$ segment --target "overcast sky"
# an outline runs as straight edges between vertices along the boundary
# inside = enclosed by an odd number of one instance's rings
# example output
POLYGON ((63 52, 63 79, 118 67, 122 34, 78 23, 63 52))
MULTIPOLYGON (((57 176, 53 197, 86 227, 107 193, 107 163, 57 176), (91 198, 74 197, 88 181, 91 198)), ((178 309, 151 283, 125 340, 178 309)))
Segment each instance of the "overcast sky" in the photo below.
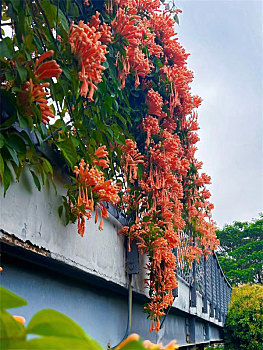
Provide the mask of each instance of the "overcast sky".
POLYGON ((204 162, 203 170, 211 176, 213 184, 209 188, 212 194, 212 201, 215 206, 213 216, 220 228, 227 222, 250 220, 263 211, 263 106, 263 1, 228 1, 214 0, 202 1, 178 0, 175 5, 184 11, 180 15, 180 26, 176 28, 181 43, 191 55, 188 60, 188 66, 196 74, 191 90, 203 98, 203 103, 199 109, 200 139, 197 156, 204 162))

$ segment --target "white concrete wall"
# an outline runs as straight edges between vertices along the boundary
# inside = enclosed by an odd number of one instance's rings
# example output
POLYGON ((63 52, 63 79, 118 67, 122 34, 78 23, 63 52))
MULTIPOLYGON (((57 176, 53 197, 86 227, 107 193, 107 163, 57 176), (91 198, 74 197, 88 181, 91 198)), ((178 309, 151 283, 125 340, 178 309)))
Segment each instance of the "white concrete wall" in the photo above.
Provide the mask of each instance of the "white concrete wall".
MULTIPOLYGON (((70 224, 65 227, 64 219, 59 218, 58 212, 58 208, 62 203, 60 197, 56 195, 52 186, 47 186, 40 193, 36 188, 32 181, 32 177, 30 173, 26 172, 18 184, 12 184, 8 190, 5 199, 1 193, 1 204, 0 217, 1 229, 25 242, 28 241, 35 246, 48 250, 53 258, 91 273, 124 286, 126 285, 125 264, 125 252, 123 247, 124 237, 116 235, 120 228, 120 223, 112 216, 108 219, 104 220, 104 230, 99 232, 98 227, 94 222, 94 214, 92 219, 87 222, 85 235, 82 238, 77 232, 77 224, 70 224)), ((62 195, 66 192, 61 181, 57 177, 56 182, 58 193, 62 195)))
MULTIPOLYGON (((59 217, 58 208, 62 203, 61 198, 57 196, 52 186, 48 185, 39 192, 36 188, 30 173, 25 171, 19 183, 12 184, 8 190, 5 199, 1 192, 0 211, 0 232, 2 239, 16 238, 23 242, 48 251, 53 258, 122 286, 127 286, 128 280, 125 270, 125 260, 124 237, 117 234, 121 226, 119 222, 112 216, 104 220, 103 231, 98 230, 99 223, 94 224, 94 214, 91 220, 87 221, 85 234, 82 238, 77 232, 77 224, 64 225, 64 219, 59 217)), ((209 319, 209 314, 202 314, 202 297, 197 294, 197 308, 190 308, 189 287, 179 279, 179 294, 172 305, 183 311, 209 319)), ((144 280, 147 272, 144 268, 147 261, 147 256, 140 256, 140 273, 133 279, 134 290, 148 296, 148 292, 144 287, 144 280)), ((63 184, 63 180, 60 176, 56 176, 56 187, 59 195, 64 195, 66 191, 63 184)))

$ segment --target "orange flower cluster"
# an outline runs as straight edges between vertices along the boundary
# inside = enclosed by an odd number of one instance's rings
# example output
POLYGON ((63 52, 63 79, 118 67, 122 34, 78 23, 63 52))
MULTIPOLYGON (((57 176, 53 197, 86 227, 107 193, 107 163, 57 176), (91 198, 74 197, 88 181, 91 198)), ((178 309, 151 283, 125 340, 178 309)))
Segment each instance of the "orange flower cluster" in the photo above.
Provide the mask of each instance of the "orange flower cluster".
POLYGON ((99 18, 100 14, 97 10, 96 13, 96 14, 92 16, 90 21, 89 24, 90 27, 94 27, 95 29, 101 33, 100 41, 104 43, 110 43, 111 41, 111 27, 106 24, 107 23, 100 24, 101 22, 99 18))
POLYGON ((155 118, 151 116, 147 116, 143 119, 142 123, 142 127, 145 132, 147 132, 147 138, 145 144, 145 148, 147 148, 148 147, 150 143, 150 139, 151 135, 155 135, 159 133, 160 130, 159 127, 158 119, 155 118))
POLYGON ((175 274, 176 266, 176 258, 170 250, 176 247, 179 239, 177 230, 183 229, 185 223, 182 219, 182 204, 180 200, 183 196, 183 189, 181 184, 178 180, 175 170, 179 170, 184 166, 180 159, 183 153, 178 136, 173 135, 166 130, 161 131, 157 119, 150 116, 144 119, 143 130, 149 133, 150 137, 154 134, 158 134, 161 140, 157 144, 152 140, 149 153, 144 164, 144 171, 143 176, 139 183, 141 190, 141 197, 137 197, 137 210, 144 208, 141 216, 137 216, 136 222, 130 228, 126 227, 120 232, 128 234, 131 239, 136 239, 139 247, 142 251, 146 251, 149 256, 150 262, 148 266, 150 276, 146 283, 150 290, 151 301, 146 307, 153 321, 149 329, 158 331, 160 326, 160 317, 164 314, 164 310, 171 304, 173 299, 172 292, 177 285, 175 274), (146 121, 155 121, 155 128, 152 128, 152 123, 146 121))
MULTIPOLYGON (((32 103, 37 102, 39 107, 41 111, 41 121, 44 123, 48 123, 50 119, 55 117, 53 111, 50 106, 48 106, 46 97, 50 93, 44 90, 50 86, 49 82, 43 83, 33 83, 33 81, 30 77, 30 80, 26 82, 22 88, 23 92, 19 94, 19 102, 27 113, 32 116, 34 115, 31 105, 32 103)), ((46 59, 50 57, 54 54, 54 50, 50 50, 41 55, 35 62, 34 71, 35 76, 36 80, 48 79, 53 77, 57 78, 61 75, 62 71, 56 61, 54 60, 43 62, 46 59)))
POLYGON ((148 113, 151 114, 155 115, 159 117, 161 116, 162 109, 163 105, 163 99, 160 94, 152 89, 151 89, 147 92, 146 103, 148 106, 148 113))
POLYGON ((26 95, 22 95, 22 92, 20 95, 20 99, 21 103, 23 100, 26 102, 27 106, 26 106, 28 114, 33 116, 34 115, 33 111, 30 106, 32 102, 37 102, 39 107, 41 111, 41 121, 45 124, 49 122, 50 118, 54 118, 55 117, 53 111, 49 105, 48 107, 46 96, 50 94, 49 93, 45 91, 45 88, 49 87, 49 83, 37 84, 33 83, 31 78, 30 77, 30 81, 25 83, 25 84, 22 90, 26 92, 26 95))
POLYGON ((134 182, 138 177, 138 165, 139 163, 143 163, 143 157, 138 151, 136 142, 130 139, 126 139, 126 145, 121 147, 123 151, 123 153, 121 159, 121 163, 124 164, 123 169, 124 171, 125 181, 129 180, 129 182, 133 184, 134 182), (127 174, 129 174, 128 176, 127 178, 127 174))
POLYGON ((129 45, 132 46, 136 47, 141 37, 141 33, 137 30, 136 26, 139 20, 140 20, 140 16, 129 13, 125 13, 125 11, 121 8, 119 8, 113 21, 112 20, 111 26, 117 36, 121 36, 129 41, 129 45))
POLYGON ((160 6, 160 0, 116 0, 114 1, 116 5, 122 8, 127 8, 135 10, 137 12, 145 12, 152 13, 157 10, 160 6))
POLYGON ((140 85, 139 77, 145 77, 151 72, 152 65, 148 58, 142 50, 140 46, 142 43, 145 32, 144 29, 144 25, 142 25, 142 20, 140 16, 134 14, 133 7, 126 13, 120 6, 115 17, 111 24, 111 25, 114 30, 115 37, 115 41, 122 39, 128 40, 128 46, 124 44, 124 48, 126 51, 126 57, 122 57, 122 68, 119 72, 119 78, 122 82, 121 87, 124 88, 126 78, 131 71, 135 74, 135 89, 140 85))
POLYGON ((88 93, 88 100, 93 102, 94 91, 98 89, 96 85, 102 81, 102 72, 106 69, 102 64, 106 59, 105 54, 107 53, 106 46, 101 43, 102 41, 109 42, 110 40, 110 31, 108 25, 99 26, 100 21, 97 14, 91 18, 91 23, 87 24, 80 20, 77 26, 73 21, 69 30, 69 42, 71 46, 71 50, 76 56, 79 62, 81 69, 79 73, 79 79, 83 82, 80 91, 80 95, 86 97, 88 93))
MULTIPOLYGON (((194 74, 185 67, 188 55, 179 43, 174 30, 175 21, 166 10, 160 10, 160 0, 109 0, 106 9, 111 21, 111 26, 101 22, 99 12, 92 16, 90 22, 86 24, 81 20, 77 26, 73 22, 69 31, 69 41, 72 51, 78 59, 81 70, 79 77, 82 82, 81 95, 87 97, 91 102, 97 84, 102 80, 101 76, 104 69, 102 64, 106 59, 106 46, 101 43, 116 45, 116 66, 123 89, 128 75, 133 74, 135 81, 135 88, 139 87, 141 78, 143 87, 139 89, 149 109, 139 125, 143 135, 138 135, 138 147, 135 141, 127 139, 125 145, 117 145, 122 149, 121 166, 126 190, 122 193, 123 209, 134 214, 134 219, 129 227, 123 227, 120 233, 127 235, 129 240, 136 239, 139 249, 149 256, 148 277, 145 282, 151 297, 151 302, 145 307, 151 318, 150 330, 159 330, 161 317, 167 308, 173 301, 172 291, 177 285, 175 273, 178 263, 181 268, 186 262, 189 266, 203 254, 208 254, 216 248, 215 224, 211 219, 212 204, 208 202, 210 194, 205 186, 210 182, 210 178, 204 174, 199 174, 202 164, 195 159, 196 145, 199 139, 196 133, 198 128, 196 108, 201 104, 201 98, 191 95, 190 85, 194 74), (177 248, 177 258, 171 251, 177 248), (145 139, 145 145, 140 141, 145 139)), ((92 166, 86 165, 83 159, 75 170, 78 187, 78 201, 72 205, 72 210, 78 217, 79 234, 83 235, 85 228, 85 218, 90 218, 92 210, 96 210, 96 222, 98 218, 98 208, 101 212, 100 230, 104 219, 108 214, 103 201, 113 204, 119 202, 118 189, 110 180, 105 181, 103 174, 97 167, 105 169, 109 167, 108 154, 104 145, 95 152, 92 166)), ((38 69, 36 73, 41 77, 42 71, 38 69)))
MULTIPOLYGON (((121 233, 128 235, 129 240, 136 239, 138 246, 142 252, 146 252, 149 258, 148 273, 149 278, 145 282, 151 297, 151 302, 145 307, 152 320, 150 330, 159 330, 160 324, 160 317, 164 314, 165 310, 173 301, 172 290, 176 287, 177 283, 175 276, 177 261, 170 249, 177 248, 177 258, 180 266, 186 263, 191 267, 193 260, 198 260, 201 255, 210 253, 216 248, 215 224, 210 220, 212 205, 207 200, 211 195, 205 187, 211 179, 205 175, 198 176, 201 164, 195 160, 196 144, 199 138, 195 132, 198 128, 196 108, 201 104, 201 98, 191 95, 190 84, 193 79, 193 73, 186 68, 186 60, 189 55, 179 43, 174 30, 175 22, 168 13, 160 11, 152 11, 147 7, 148 1, 114 0, 117 6, 116 15, 112 23, 115 41, 122 37, 128 40, 129 44, 124 43, 127 57, 122 57, 122 66, 119 70, 119 77, 124 88, 126 76, 133 70, 135 77, 135 86, 140 85, 139 76, 134 65, 139 59, 130 56, 130 52, 142 52, 142 48, 146 47, 148 51, 148 56, 141 55, 141 62, 144 67, 148 67, 141 76, 148 78, 142 81, 142 90, 148 90, 146 94, 146 103, 148 107, 148 113, 142 121, 141 128, 146 134, 143 168, 143 172, 138 184, 138 191, 128 188, 122 200, 126 203, 126 210, 131 210, 135 212, 135 220, 130 227, 123 227, 121 233), (160 74, 158 84, 152 82, 147 76, 152 69, 154 56, 163 62, 159 69, 160 74), (191 238, 192 231, 196 232, 196 239, 191 238)), ((134 180, 138 176, 127 175, 129 162, 123 162, 123 171, 126 182, 134 186, 134 180)))
POLYGON ((135 88, 137 88, 140 84, 139 78, 140 76, 144 78, 145 77, 150 73, 152 66, 149 61, 149 60, 143 52, 137 47, 133 48, 132 46, 127 48, 127 59, 132 71, 134 72, 135 78, 135 88))
POLYGON ((149 52, 150 56, 155 56, 159 58, 163 56, 163 47, 158 44, 155 42, 156 35, 151 29, 151 25, 149 21, 145 17, 143 20, 138 23, 138 28, 140 28, 142 34, 141 45, 147 47, 147 48, 149 52))
POLYGON ((175 35, 176 33, 174 32, 175 22, 173 18, 171 18, 170 14, 162 13, 153 13, 150 17, 150 24, 152 28, 154 33, 155 33, 158 40, 162 43, 166 43, 170 41, 175 35))
POLYGON ((36 61, 34 68, 34 73, 38 80, 46 79, 49 78, 54 77, 58 78, 61 75, 62 71, 60 67, 56 62, 55 60, 47 61, 43 63, 42 62, 46 59, 54 55, 54 51, 53 50, 49 50, 40 56, 36 61))
POLYGON ((91 168, 83 159, 79 162, 79 167, 75 166, 74 172, 76 175, 76 179, 78 186, 78 196, 77 203, 73 204, 71 201, 71 210, 78 218, 78 233, 83 237, 85 230, 85 217, 89 220, 91 217, 91 212, 95 209, 96 212, 95 217, 95 224, 98 221, 99 209, 101 214, 101 219, 99 227, 99 231, 103 229, 103 218, 108 218, 108 213, 106 208, 102 202, 107 202, 112 204, 116 204, 120 201, 118 196, 119 188, 109 180, 105 181, 103 172, 97 169, 96 165, 107 168, 109 162, 107 157, 108 153, 105 149, 107 147, 103 146, 97 149, 93 163, 94 164, 91 168))

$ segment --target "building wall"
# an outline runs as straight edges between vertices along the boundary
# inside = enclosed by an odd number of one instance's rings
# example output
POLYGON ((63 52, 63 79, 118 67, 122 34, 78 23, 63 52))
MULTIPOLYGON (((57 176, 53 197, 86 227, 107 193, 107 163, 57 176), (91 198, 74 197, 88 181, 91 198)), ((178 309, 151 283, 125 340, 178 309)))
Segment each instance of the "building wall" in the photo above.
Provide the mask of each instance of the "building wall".
MULTIPOLYGON (((41 267, 24 262, 19 256, 10 258, 8 254, 3 262, 2 285, 28 300, 29 305, 19 311, 27 320, 37 311, 43 308, 53 308, 66 314, 71 317, 77 322, 92 336, 106 346, 109 341, 114 346, 120 341, 125 333, 127 316, 127 295, 128 277, 126 271, 126 252, 124 246, 124 237, 117 234, 122 224, 111 215, 108 220, 104 220, 104 231, 98 231, 98 224, 94 224, 94 217, 87 222, 84 238, 77 234, 77 224, 64 225, 64 219, 59 218, 58 208, 61 204, 61 199, 56 195, 52 186, 48 186, 39 193, 32 181, 31 173, 25 172, 19 184, 12 184, 4 199, 1 193, 1 208, 0 212, 1 234, 1 239, 9 244, 15 244, 41 255, 52 261, 64 264, 57 274, 50 267, 46 268, 44 262, 41 267), (74 271, 82 271, 87 277, 81 280, 74 278, 74 271), (100 287, 94 282, 89 281, 89 275, 101 279, 100 287), (63 266, 72 268, 70 273, 63 275, 63 266), (109 281, 114 288, 104 287, 109 281)), ((211 321, 208 314, 202 314, 202 297, 197 294, 197 308, 190 308, 190 294, 189 287, 179 279, 178 295, 171 311, 165 322, 164 327, 158 334, 154 333, 150 334, 148 328, 150 322, 146 318, 146 314, 142 312, 148 293, 144 286, 146 256, 140 256, 140 273, 134 276, 133 283, 133 288, 135 295, 133 306, 133 326, 132 331, 139 333, 143 338, 166 343, 175 338, 181 344, 185 344, 187 336, 186 323, 188 316, 198 317, 203 320, 196 332, 196 337, 200 342, 204 340, 203 327, 203 321, 211 321)), ((57 174, 55 181, 59 194, 65 194, 63 177, 57 174)), ((219 324, 217 320, 213 319, 215 325, 219 324)))

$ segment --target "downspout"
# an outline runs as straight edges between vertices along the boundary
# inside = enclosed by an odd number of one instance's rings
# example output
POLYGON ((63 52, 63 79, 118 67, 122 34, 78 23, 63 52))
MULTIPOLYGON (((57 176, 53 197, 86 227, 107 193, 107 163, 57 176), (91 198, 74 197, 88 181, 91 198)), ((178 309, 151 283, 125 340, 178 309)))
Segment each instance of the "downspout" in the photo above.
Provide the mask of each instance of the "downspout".
POLYGON ((123 340, 127 338, 131 331, 132 321, 132 275, 134 274, 138 274, 139 272, 139 259, 138 248, 136 243, 134 240, 130 245, 130 250, 129 252, 128 245, 128 241, 127 237, 125 237, 126 255, 126 268, 128 275, 129 279, 128 290, 128 307, 127 324, 125 333, 121 341, 116 345, 112 347, 111 348, 109 343, 107 350, 108 349, 114 349, 120 345, 123 340))

